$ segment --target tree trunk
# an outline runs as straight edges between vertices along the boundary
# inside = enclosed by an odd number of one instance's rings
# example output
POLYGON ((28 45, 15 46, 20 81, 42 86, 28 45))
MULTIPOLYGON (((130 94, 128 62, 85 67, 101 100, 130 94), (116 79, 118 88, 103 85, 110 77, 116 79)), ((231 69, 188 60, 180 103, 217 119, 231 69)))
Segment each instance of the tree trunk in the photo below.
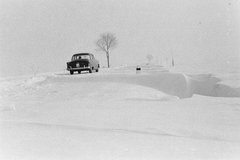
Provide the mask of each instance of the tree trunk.
POLYGON ((110 68, 109 56, 109 52, 107 50, 106 55, 107 53, 107 58, 108 68, 110 68))
POLYGON ((172 66, 174 66, 174 62, 173 53, 171 49, 170 47, 170 49, 172 53, 172 66))
POLYGON ((108 68, 110 68, 109 57, 108 58, 108 68))

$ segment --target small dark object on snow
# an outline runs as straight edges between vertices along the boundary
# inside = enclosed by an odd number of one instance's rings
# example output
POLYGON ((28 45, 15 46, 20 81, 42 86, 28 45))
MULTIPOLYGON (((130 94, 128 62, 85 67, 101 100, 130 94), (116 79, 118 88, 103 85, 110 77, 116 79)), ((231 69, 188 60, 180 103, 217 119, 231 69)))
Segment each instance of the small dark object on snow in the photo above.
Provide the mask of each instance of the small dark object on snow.
POLYGON ((138 65, 136 68, 136 73, 140 73, 141 69, 138 65))

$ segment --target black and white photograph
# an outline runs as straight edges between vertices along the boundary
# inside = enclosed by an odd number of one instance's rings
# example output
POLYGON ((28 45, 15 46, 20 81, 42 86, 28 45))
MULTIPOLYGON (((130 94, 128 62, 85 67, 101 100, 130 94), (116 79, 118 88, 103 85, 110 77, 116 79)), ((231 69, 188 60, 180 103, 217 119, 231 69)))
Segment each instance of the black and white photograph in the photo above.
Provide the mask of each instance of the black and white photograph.
POLYGON ((236 160, 240 159, 240 0, 0 0, 0 160, 7 160, 236 160))

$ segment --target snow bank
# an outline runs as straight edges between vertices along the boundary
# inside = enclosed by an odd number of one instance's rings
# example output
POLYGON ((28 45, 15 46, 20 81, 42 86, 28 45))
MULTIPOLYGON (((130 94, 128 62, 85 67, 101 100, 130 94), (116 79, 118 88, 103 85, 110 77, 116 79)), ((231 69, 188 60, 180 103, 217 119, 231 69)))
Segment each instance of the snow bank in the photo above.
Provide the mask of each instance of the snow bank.
POLYGON ((227 85, 219 83, 221 80, 209 74, 204 74, 188 76, 181 73, 169 73, 164 71, 162 72, 157 72, 153 71, 149 72, 142 72, 142 70, 140 74, 133 73, 132 69, 130 73, 128 70, 127 74, 120 71, 118 71, 113 74, 101 75, 97 76, 95 75, 91 76, 89 75, 70 77, 67 76, 63 77, 58 77, 54 80, 65 81, 75 81, 80 82, 84 81, 93 82, 110 82, 125 83, 138 85, 152 88, 173 96, 176 96, 180 98, 189 98, 193 96, 193 94, 197 94, 206 96, 219 97, 240 97, 240 92, 238 88, 234 88, 227 85))
POLYGON ((173 73, 169 72, 161 66, 146 65, 142 65, 140 73, 136 73, 136 66, 127 66, 114 69, 107 69, 97 74, 84 74, 78 75, 76 74, 71 76, 67 73, 61 74, 61 73, 35 77, 28 77, 17 79, 11 79, 7 81, 1 80, 1 89, 4 94, 2 92, 1 96, 15 95, 16 96, 28 92, 24 89, 39 90, 45 85, 37 85, 40 84, 47 84, 51 85, 56 83, 54 82, 63 82, 61 83, 72 82, 80 83, 83 82, 95 82, 116 83, 120 83, 131 84, 139 86, 148 87, 165 94, 164 96, 167 95, 179 97, 180 99, 192 97, 195 94, 207 96, 218 97, 240 97, 240 93, 239 89, 236 84, 240 81, 240 77, 235 75, 229 74, 221 75, 201 74, 187 75, 180 73, 173 73), (229 85, 234 79, 235 85, 229 85))
POLYGON ((43 76, 39 76, 37 77, 21 77, 8 79, 6 80, 2 79, 0 82, 0 110, 3 111, 14 110, 16 109, 14 104, 12 104, 10 99, 12 98, 19 99, 22 95, 27 94, 29 94, 29 91, 39 90, 42 88, 41 85, 38 84, 45 81, 44 80, 47 78, 43 76))
POLYGON ((3 78, 0 82, 0 86, 2 90, 7 90, 11 88, 11 89, 17 87, 28 87, 32 86, 37 83, 44 81, 47 78, 44 76, 38 76, 36 77, 23 77, 17 78, 17 77, 5 80, 3 78))

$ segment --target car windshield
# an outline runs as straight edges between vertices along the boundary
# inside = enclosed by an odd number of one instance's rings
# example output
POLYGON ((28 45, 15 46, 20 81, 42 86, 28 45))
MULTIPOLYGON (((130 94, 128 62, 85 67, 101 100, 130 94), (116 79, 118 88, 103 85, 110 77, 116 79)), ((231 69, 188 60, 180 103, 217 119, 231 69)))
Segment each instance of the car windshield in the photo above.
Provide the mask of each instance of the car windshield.
POLYGON ((90 55, 76 55, 72 57, 72 60, 83 59, 90 59, 90 55))

